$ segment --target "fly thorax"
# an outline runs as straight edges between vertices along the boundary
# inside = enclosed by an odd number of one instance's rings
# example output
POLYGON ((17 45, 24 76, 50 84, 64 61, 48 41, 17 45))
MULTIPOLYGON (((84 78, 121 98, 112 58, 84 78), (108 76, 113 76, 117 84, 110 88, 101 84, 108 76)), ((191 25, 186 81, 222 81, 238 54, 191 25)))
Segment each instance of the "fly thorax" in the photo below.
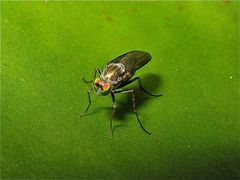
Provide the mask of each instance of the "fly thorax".
POLYGON ((121 63, 112 63, 110 64, 109 64, 105 67, 102 75, 101 78, 108 82, 112 84, 115 84, 122 80, 122 76, 125 72, 125 66, 121 63))
POLYGON ((121 70, 120 71, 122 75, 125 71, 125 66, 121 63, 117 63, 114 65, 119 66, 117 67, 121 70))

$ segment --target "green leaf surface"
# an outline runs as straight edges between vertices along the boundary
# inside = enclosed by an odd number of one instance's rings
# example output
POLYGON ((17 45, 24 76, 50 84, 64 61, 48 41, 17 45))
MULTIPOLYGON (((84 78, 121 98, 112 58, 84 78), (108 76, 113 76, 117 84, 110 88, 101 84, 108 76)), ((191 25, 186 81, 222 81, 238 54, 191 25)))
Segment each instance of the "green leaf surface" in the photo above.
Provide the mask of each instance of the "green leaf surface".
POLYGON ((213 179, 226 178, 240 178, 239 93, 239 1, 197 2, 79 2, 75 1, 69 2, 6 2, 1 2, 1 174, 4 179, 18 178, 43 179, 63 178, 116 179, 152 179, 209 178, 213 179), (130 50, 147 50, 152 56, 152 60, 135 74, 141 78, 143 86, 155 94, 163 94, 163 97, 156 98, 150 97, 138 90, 137 83, 130 86, 136 90, 136 100, 139 117, 146 129, 153 133, 150 136, 142 131, 132 110, 131 95, 121 94, 116 96, 117 107, 113 122, 114 126, 113 139, 109 139, 109 121, 112 111, 111 96, 100 97, 92 93, 92 104, 87 115, 80 118, 79 116, 85 109, 88 103, 87 92, 88 86, 80 78, 91 79, 95 68, 99 66, 101 70, 108 61, 130 50))

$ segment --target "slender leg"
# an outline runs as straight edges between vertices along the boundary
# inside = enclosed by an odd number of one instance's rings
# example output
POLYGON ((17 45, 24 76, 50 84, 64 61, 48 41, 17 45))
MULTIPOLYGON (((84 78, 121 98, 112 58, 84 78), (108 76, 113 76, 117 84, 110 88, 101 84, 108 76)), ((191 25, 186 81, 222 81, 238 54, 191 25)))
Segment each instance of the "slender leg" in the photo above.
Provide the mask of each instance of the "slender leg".
POLYGON ((113 109, 112 114, 110 120, 110 127, 109 136, 111 139, 113 134, 112 121, 113 117, 115 112, 116 106, 115 96, 113 92, 111 92, 111 94, 113 105, 113 109))
POLYGON ((95 80, 97 71, 98 72, 100 76, 101 74, 101 73, 99 69, 97 68, 96 67, 94 74, 93 79, 88 81, 87 79, 86 81, 83 77, 82 80, 86 83, 91 83, 95 80))
POLYGON ((120 86, 119 88, 121 88, 122 87, 130 84, 137 80, 138 80, 138 84, 140 89, 147 94, 151 96, 158 97, 162 96, 162 94, 158 95, 155 95, 143 88, 142 84, 141 86, 140 78, 138 77, 136 77, 134 78, 129 81, 128 81, 120 86))
POLYGON ((90 89, 88 90, 87 91, 89 103, 87 107, 83 113, 79 115, 81 116, 85 115, 87 112, 91 104, 90 91, 90 89))
POLYGON ((138 122, 140 126, 143 130, 145 132, 150 135, 152 134, 144 128, 140 120, 139 119, 136 109, 135 97, 134 90, 132 89, 128 90, 125 90, 113 91, 114 94, 121 93, 131 93, 132 95, 133 109, 134 113, 135 112, 138 122))

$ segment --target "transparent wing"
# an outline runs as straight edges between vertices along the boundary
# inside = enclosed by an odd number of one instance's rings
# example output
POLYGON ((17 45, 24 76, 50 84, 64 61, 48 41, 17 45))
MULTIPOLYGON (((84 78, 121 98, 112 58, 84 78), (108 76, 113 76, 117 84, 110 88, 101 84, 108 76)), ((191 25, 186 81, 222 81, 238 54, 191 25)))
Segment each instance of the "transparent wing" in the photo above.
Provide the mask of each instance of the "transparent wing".
POLYGON ((118 57, 107 63, 107 64, 114 63, 121 63, 125 66, 126 70, 131 71, 129 72, 134 72, 139 69, 146 64, 151 60, 151 56, 148 52, 140 51, 134 50, 136 51, 131 51, 124 54, 118 57))

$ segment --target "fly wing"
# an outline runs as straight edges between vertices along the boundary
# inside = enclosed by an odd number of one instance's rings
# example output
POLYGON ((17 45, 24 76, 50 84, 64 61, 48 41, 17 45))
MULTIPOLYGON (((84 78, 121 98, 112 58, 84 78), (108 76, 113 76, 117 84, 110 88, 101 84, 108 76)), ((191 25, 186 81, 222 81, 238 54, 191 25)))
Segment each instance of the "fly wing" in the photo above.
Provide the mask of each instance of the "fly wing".
POLYGON ((108 63, 106 64, 117 63, 122 63, 125 67, 126 70, 132 73, 139 69, 146 64, 151 60, 151 56, 148 52, 140 51, 134 50, 136 51, 131 51, 124 54, 114 59, 108 63))

